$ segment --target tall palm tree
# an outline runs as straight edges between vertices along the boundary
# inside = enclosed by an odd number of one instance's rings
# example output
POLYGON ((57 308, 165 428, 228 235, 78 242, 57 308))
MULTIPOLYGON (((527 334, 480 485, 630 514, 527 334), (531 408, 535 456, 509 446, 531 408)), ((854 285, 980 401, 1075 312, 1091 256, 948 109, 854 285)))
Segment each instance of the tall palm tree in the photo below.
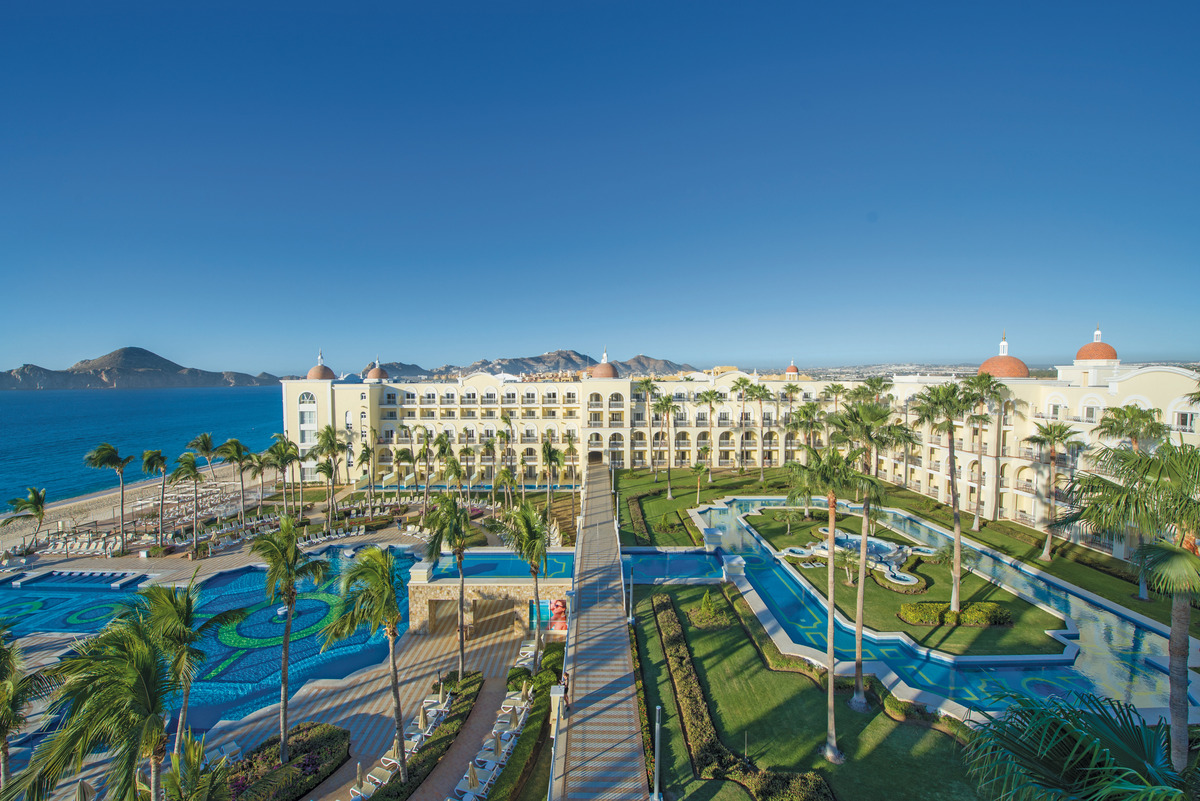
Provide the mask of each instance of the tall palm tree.
POLYGON ((1096 436, 1117 440, 1129 439, 1131 448, 1136 452, 1141 450, 1141 444, 1146 441, 1156 441, 1166 438, 1170 429, 1161 422, 1162 410, 1155 408, 1145 409, 1132 404, 1119 407, 1110 407, 1105 409, 1100 420, 1094 429, 1096 436))
POLYGON ((522 453, 519 460, 520 476, 520 485, 522 501, 523 503, 526 498, 526 492, 527 486, 526 482, 527 474, 527 462, 525 454, 522 453))
POLYGON ((832 397, 833 401, 832 411, 836 414, 839 410, 839 398, 846 394, 847 390, 845 386, 839 383, 828 384, 824 389, 823 393, 827 398, 832 397))
POLYGON ((566 436, 566 446, 564 453, 568 460, 568 473, 571 479, 572 487, 570 492, 572 512, 572 521, 577 521, 576 504, 576 496, 577 492, 576 481, 576 470, 574 461, 571 460, 576 457, 578 452, 575 446, 575 436, 573 430, 568 430, 566 436))
POLYGON ((118 478, 120 490, 120 526, 121 550, 124 551, 126 547, 125 522, 125 513, 124 470, 133 460, 134 456, 124 457, 120 456, 115 446, 109 443, 102 443, 84 456, 84 464, 90 467, 100 469, 113 469, 118 478))
POLYGON ((557 474, 565 464, 565 457, 563 451, 554 447, 553 443, 548 436, 543 438, 541 449, 541 460, 547 474, 546 505, 546 514, 550 514, 552 502, 551 495, 551 487, 557 474))
POLYGON ((549 514, 540 512, 531 503, 524 503, 517 507, 506 511, 499 521, 497 533, 506 546, 527 563, 534 583, 534 602, 536 626, 534 663, 537 664, 542 640, 542 621, 539 586, 539 576, 545 565, 547 548, 549 543, 549 514))
POLYGON ((368 507, 373 506, 373 489, 375 481, 375 467, 376 449, 370 444, 375 440, 373 438, 367 442, 362 444, 357 458, 360 464, 366 468, 367 486, 367 503, 368 507))
POLYGON ((221 611, 209 617, 200 612, 201 598, 200 586, 196 582, 198 567, 186 586, 149 585, 121 603, 117 618, 138 618, 152 636, 157 637, 170 662, 172 678, 182 692, 173 757, 174 762, 179 762, 183 738, 185 734, 189 699, 192 684, 208 655, 199 647, 203 641, 215 635, 219 628, 240 622, 246 617, 246 609, 238 608, 221 611))
POLYGON ((739 432, 739 438, 737 452, 739 471, 744 470, 744 451, 741 439, 745 423, 745 404, 748 399, 747 390, 755 384, 746 376, 742 376, 733 381, 730 388, 732 392, 737 393, 740 402, 739 417, 737 423, 737 428, 739 432))
POLYGON ((995 442, 993 481, 993 507, 998 506, 999 490, 1000 438, 1004 419, 1003 406, 1008 390, 1005 384, 986 371, 967 378, 963 382, 965 390, 976 399, 977 412, 972 419, 979 423, 979 452, 977 484, 977 499, 972 531, 980 531, 983 497, 983 454, 984 424, 994 420, 995 442), (995 418, 986 412, 989 407, 994 407, 997 411, 995 418))
POLYGON ((714 437, 715 413, 715 408, 721 397, 720 392, 715 389, 708 389, 696 394, 695 398, 697 402, 708 407, 708 429, 710 449, 708 463, 708 483, 713 483, 712 466, 714 449, 716 445, 714 437))
POLYGON ((827 646, 826 650, 827 716, 827 736, 824 752, 825 760, 838 765, 845 759, 837 747, 834 698, 835 672, 835 605, 836 571, 834 561, 838 494, 850 488, 860 488, 865 478, 854 469, 854 462, 861 457, 861 449, 854 449, 845 454, 832 447, 819 450, 806 446, 808 458, 806 464, 798 464, 795 469, 802 474, 811 490, 825 495, 828 508, 827 546, 827 646))
POLYGON ((954 553, 952 573, 951 611, 958 612, 961 608, 962 530, 956 467, 955 436, 956 431, 955 420, 969 411, 973 405, 973 398, 956 382, 948 382, 927 387, 911 398, 911 407, 917 425, 927 425, 934 431, 948 434, 948 460, 954 541, 954 553))
POLYGON ((198 486, 205 480, 202 472, 197 462, 197 454, 190 452, 184 452, 177 459, 177 466, 171 473, 168 480, 172 485, 190 481, 193 485, 193 525, 192 548, 193 558, 199 558, 198 546, 199 542, 199 507, 198 486))
POLYGON ((773 397, 771 390, 764 385, 759 384, 748 387, 745 394, 748 398, 757 402, 759 414, 759 433, 758 458, 760 469, 760 482, 765 481, 765 420, 763 414, 763 403, 773 397))
POLYGON ((812 520, 811 507, 813 490, 808 472, 804 470, 804 463, 793 460, 787 464, 788 482, 788 492, 785 502, 786 506, 792 507, 803 504, 803 520, 812 520))
MULTIPOLYGON (((446 431, 443 431, 433 439, 433 445, 440 469, 445 472, 448 462, 454 458, 453 453, 453 444, 450 433, 446 431)), ((447 478, 447 490, 449 486, 449 482, 447 478)))
POLYGON ((410 448, 401 448, 394 451, 393 458, 397 474, 397 504, 400 503, 400 482, 399 465, 403 464, 410 466, 415 475, 418 458, 410 448))
POLYGON ((1109 799, 1188 799, 1184 777, 1172 766, 1168 752, 1168 733, 1162 724, 1147 724, 1133 704, 1088 694, 1042 698, 1006 692, 992 700, 1003 711, 997 714, 985 713, 966 746, 964 755, 969 775, 979 783, 982 793, 999 801, 1031 801, 1050 798, 1101 801, 1109 799))
POLYGON ((781 391, 786 398, 788 404, 787 411, 787 416, 782 423, 786 426, 791 417, 795 398, 801 394, 802 390, 800 386, 794 383, 788 383, 783 386, 781 391))
POLYGON ((442 459, 444 477, 448 491, 452 482, 458 484, 458 491, 461 501, 465 506, 465 498, 463 498, 463 489, 464 469, 461 463, 451 454, 449 454, 442 459))
POLYGON ((167 473, 168 461, 161 450, 143 450, 142 470, 145 475, 161 474, 160 489, 160 501, 158 509, 157 545, 162 547, 163 541, 165 494, 168 472, 167 473))
POLYGON ((885 376, 872 376, 867 378, 863 381, 862 385, 870 390, 874 403, 882 403, 884 398, 894 385, 893 381, 885 376))
POLYGON ((499 470, 495 478, 495 485, 503 491, 504 497, 505 505, 511 507, 513 503, 512 492, 516 483, 516 479, 511 468, 505 466, 499 470))
POLYGON ((328 458, 334 466, 334 481, 336 482, 337 470, 343 454, 349 453, 350 446, 343 437, 341 432, 333 425, 329 424, 318 430, 317 435, 317 444, 310 453, 318 458, 328 458))
POLYGON ((323 478, 327 491, 327 499, 325 521, 325 531, 330 531, 332 527, 332 522, 336 514, 333 484, 336 474, 336 468, 332 460, 327 458, 318 463, 315 468, 315 472, 323 478))
POLYGON ((136 799, 138 769, 144 759, 150 762, 150 799, 160 798, 161 767, 167 751, 166 726, 170 715, 169 704, 179 689, 170 669, 170 658, 153 635, 137 620, 114 621, 94 637, 76 644, 74 650, 46 671, 58 687, 46 714, 62 720, 34 750, 27 768, 5 788, 5 798, 25 797, 26 801, 47 801, 63 778, 76 773, 93 754, 107 751, 106 798, 136 799))
MULTIPOLYGON (((1025 438, 1026 442, 1040 446, 1048 452, 1050 478, 1047 494, 1050 508, 1049 521, 1054 522, 1057 518, 1055 492, 1058 480, 1056 457, 1056 453, 1085 445, 1077 437, 1077 432, 1064 422, 1052 422, 1046 424, 1038 423, 1034 434, 1025 438)), ((1044 547, 1038 559, 1050 562, 1052 554, 1053 527, 1048 526, 1044 547)))
POLYGON ((258 508, 261 515, 265 510, 265 478, 268 472, 274 469, 276 464, 272 453, 268 450, 261 453, 248 453, 246 461, 246 473, 252 478, 259 482, 258 508))
POLYGON ((814 447, 814 437, 815 433, 824 429, 825 421, 825 413, 814 400, 801 405, 796 409, 794 417, 789 421, 788 429, 804 436, 803 444, 809 447, 814 447))
POLYGON ((312 558, 301 549, 293 519, 286 516, 280 520, 280 530, 258 535, 251 544, 251 552, 266 564, 266 596, 269 604, 281 599, 286 610, 282 642, 280 711, 279 716, 280 762, 285 765, 288 761, 287 724, 288 700, 288 669, 291 629, 299 585, 307 581, 320 585, 331 567, 325 560, 312 558))
POLYGON ((1131 532, 1140 539, 1156 539, 1162 531, 1170 533, 1170 540, 1153 541, 1139 547, 1134 559, 1153 588, 1172 596, 1171 623, 1168 647, 1172 756, 1172 763, 1178 771, 1187 763, 1187 705, 1190 599, 1200 592, 1200 565, 1195 537, 1200 525, 1200 450, 1190 445, 1174 445, 1167 441, 1151 452, 1104 447, 1091 457, 1098 471, 1077 473, 1068 487, 1068 496, 1076 511, 1065 520, 1078 519, 1086 528, 1123 537, 1131 532))
MULTIPOLYGON (((27 497, 10 499, 8 503, 13 510, 14 514, 0 521, 0 527, 4 527, 16 521, 32 518, 36 523, 32 537, 35 548, 37 541, 37 536, 43 524, 46 511, 46 490, 33 487, 27 487, 27 497)), ((22 542, 24 547, 24 536, 22 542)))
POLYGON ((215 456, 219 458, 225 463, 235 466, 239 481, 239 520, 244 526, 245 520, 245 507, 244 474, 249 464, 250 451, 237 438, 230 438, 216 449, 215 456))
POLYGON ((431 462, 433 457, 432 436, 428 428, 421 427, 419 431, 421 444, 416 455, 417 459, 424 462, 424 472, 423 476, 424 486, 424 500, 421 518, 421 525, 425 527, 430 507, 430 488, 432 469, 431 462))
POLYGON ((188 443, 187 447, 192 450, 198 455, 205 459, 212 479, 216 481, 215 470, 213 466, 213 460, 217 457, 215 444, 211 432, 206 432, 198 435, 188 443))
POLYGON ((459 590, 458 629, 459 651, 458 665, 459 677, 465 676, 465 592, 464 555, 468 547, 470 532, 470 520, 468 510, 460 507, 455 496, 449 493, 440 493, 437 498, 430 519, 432 532, 427 549, 427 556, 430 561, 436 563, 444 549, 454 554, 459 574, 460 585, 459 590))
MULTIPOLYGON (((697 481, 696 494, 696 505, 700 505, 700 480, 707 470, 707 469, 702 457, 700 461, 696 462, 691 468, 691 473, 695 476, 697 481)), ((699 450, 707 450, 703 448, 699 450)))
POLYGON ((667 492, 666 497, 669 499, 673 498, 671 480, 672 444, 674 415, 680 410, 671 395, 664 394, 655 401, 653 407, 654 412, 662 416, 662 427, 666 428, 665 436, 667 449, 666 473, 667 477, 667 492))
MULTIPOLYGON (((299 447, 296 443, 288 439, 284 434, 276 433, 273 437, 274 441, 271 448, 274 453, 274 458, 281 477, 283 481, 283 491, 285 499, 285 512, 287 508, 288 473, 289 469, 294 471, 299 465, 300 461, 299 447)), ((291 506, 293 513, 301 506, 293 496, 291 506)), ((292 480, 293 493, 299 488, 299 481, 292 480)))
POLYGON ((653 378, 643 378, 634 383, 634 388, 643 398, 642 402, 646 413, 646 423, 651 432, 651 448, 649 459, 651 471, 657 481, 657 468, 654 462, 652 426, 652 419, 650 414, 654 409, 655 402, 658 396, 658 388, 653 378))
POLYGON ((395 728, 394 739, 400 759, 401 782, 408 781, 407 762, 403 747, 403 716, 401 707, 396 647, 400 624, 405 620, 396 587, 401 584, 398 565, 392 551, 372 545, 359 550, 340 578, 340 600, 333 619, 321 632, 326 636, 322 651, 335 641, 349 638, 363 624, 373 633, 382 626, 388 641, 391 691, 395 728))
POLYGON ((20 644, 12 636, 8 624, 0 620, 0 792, 8 786, 11 778, 10 755, 10 738, 18 734, 27 724, 32 704, 47 695, 52 688, 52 682, 40 671, 29 671, 20 644))

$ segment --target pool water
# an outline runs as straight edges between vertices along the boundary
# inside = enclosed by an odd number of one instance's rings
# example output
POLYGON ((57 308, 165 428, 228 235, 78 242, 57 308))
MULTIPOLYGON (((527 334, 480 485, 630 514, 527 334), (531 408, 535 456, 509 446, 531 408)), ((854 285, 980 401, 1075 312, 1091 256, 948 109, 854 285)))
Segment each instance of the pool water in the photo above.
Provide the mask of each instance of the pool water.
MULTIPOLYGON (((530 578, 530 569, 528 563, 518 555, 505 551, 485 552, 468 550, 464 555, 463 575, 467 578, 530 578)), ((539 578, 568 579, 573 575, 574 563, 574 552, 554 552, 547 555, 546 560, 539 578)), ((457 562, 452 555, 443 555, 433 570, 431 578, 435 580, 458 578, 457 562)))
MULTIPOLYGON (((864 659, 883 661, 911 687, 926 690, 976 708, 988 707, 991 696, 1000 691, 1018 691, 1037 696, 1087 691, 1127 701, 1145 709, 1164 709, 1167 705, 1168 682, 1166 673, 1148 661, 1151 657, 1165 660, 1167 638, 1125 616, 982 552, 977 571, 1071 618, 1078 627, 1078 656, 1059 665, 1030 660, 1027 664, 976 656, 970 665, 958 665, 925 653, 907 643, 870 632, 864 637, 864 659)), ((792 641, 824 652, 826 645, 825 600, 812 589, 799 583, 773 556, 770 551, 737 517, 764 507, 782 505, 783 499, 735 499, 726 507, 712 508, 701 513, 708 525, 722 533, 723 549, 746 559, 746 576, 792 641)), ((932 548, 946 543, 947 535, 904 513, 887 510, 884 523, 932 548)), ((839 660, 854 659, 853 628, 838 624, 833 642, 839 660)), ((861 506, 838 504, 845 512, 861 511, 861 506)))
POLYGON ((14 580, 13 587, 44 589, 89 590, 134 589, 147 577, 142 574, 127 572, 90 572, 52 571, 27 578, 23 577, 14 580))
POLYGON ((721 559, 715 555, 701 551, 663 552, 623 554, 622 561, 626 583, 641 584, 685 583, 699 583, 720 581, 724 575, 721 559))

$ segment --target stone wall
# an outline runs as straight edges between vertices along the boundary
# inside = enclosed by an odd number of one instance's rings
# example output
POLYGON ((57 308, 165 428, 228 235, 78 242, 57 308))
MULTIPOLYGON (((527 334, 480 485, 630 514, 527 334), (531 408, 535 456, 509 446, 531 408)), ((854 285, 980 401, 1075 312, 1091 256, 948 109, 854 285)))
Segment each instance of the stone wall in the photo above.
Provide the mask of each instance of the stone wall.
MULTIPOLYGON (((532 581, 512 584, 468 582, 465 589, 465 620, 468 625, 473 624, 475 601, 512 601, 515 605, 512 615, 512 624, 515 630, 522 633, 528 630, 531 622, 530 602, 534 600, 534 589, 532 581)), ((458 582, 452 578, 429 583, 411 582, 408 587, 409 603, 409 631, 415 634, 425 634, 429 632, 431 604, 437 601, 448 601, 456 617, 459 592, 458 582)), ((540 581, 539 588, 541 600, 566 599, 566 594, 570 587, 570 581, 540 581)))

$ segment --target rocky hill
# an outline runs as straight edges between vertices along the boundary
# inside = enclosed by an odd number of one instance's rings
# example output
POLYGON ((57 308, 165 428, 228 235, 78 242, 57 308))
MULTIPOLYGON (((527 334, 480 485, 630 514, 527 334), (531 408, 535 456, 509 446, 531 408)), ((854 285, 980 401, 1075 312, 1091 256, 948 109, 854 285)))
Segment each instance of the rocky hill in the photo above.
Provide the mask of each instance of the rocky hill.
POLYGON ((278 383, 279 378, 265 372, 254 376, 244 373, 228 371, 216 372, 184 367, 142 348, 128 347, 119 349, 96 359, 85 359, 64 370, 53 370, 30 364, 0 373, 0 390, 131 388, 159 388, 241 386, 264 386, 278 383))
MULTIPOLYGON (((464 374, 476 372, 521 374, 526 373, 569 373, 583 370, 596 364, 599 360, 573 350, 556 350, 539 356, 504 358, 492 360, 482 359, 465 366, 447 365, 431 369, 401 362, 386 362, 382 365, 388 372, 390 377, 442 376, 464 374)), ((689 365, 638 355, 626 361, 613 361, 622 376, 655 374, 660 375, 693 370, 689 365)), ((364 374, 374 363, 370 363, 361 370, 364 374)))

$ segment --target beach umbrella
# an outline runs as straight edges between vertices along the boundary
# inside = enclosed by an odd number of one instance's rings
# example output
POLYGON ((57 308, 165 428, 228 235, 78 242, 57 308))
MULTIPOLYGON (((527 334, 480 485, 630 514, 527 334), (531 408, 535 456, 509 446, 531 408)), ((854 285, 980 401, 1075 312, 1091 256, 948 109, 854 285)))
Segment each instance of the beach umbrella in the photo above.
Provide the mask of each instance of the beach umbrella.
POLYGON ((469 763, 468 774, 468 789, 475 790, 479 788, 480 784, 476 767, 473 761, 469 763))
POLYGON ((446 697, 445 684, 443 680, 439 680, 439 705, 444 705, 446 701, 446 697))
POLYGON ((502 747, 501 736, 498 734, 494 734, 493 739, 493 750, 495 761, 499 762, 502 755, 502 747))
POLYGON ((360 760, 357 764, 357 782, 356 787, 362 790, 364 779, 362 765, 360 760))
POLYGON ((426 707, 422 704, 419 714, 419 728, 423 731, 427 730, 429 726, 428 716, 427 714, 426 707))
POLYGON ((529 684, 527 680, 522 682, 521 699, 523 702, 528 701, 529 697, 529 684))
POLYGON ((75 801, 93 801, 96 795, 95 789, 85 780, 80 780, 76 786, 74 798, 75 801))

